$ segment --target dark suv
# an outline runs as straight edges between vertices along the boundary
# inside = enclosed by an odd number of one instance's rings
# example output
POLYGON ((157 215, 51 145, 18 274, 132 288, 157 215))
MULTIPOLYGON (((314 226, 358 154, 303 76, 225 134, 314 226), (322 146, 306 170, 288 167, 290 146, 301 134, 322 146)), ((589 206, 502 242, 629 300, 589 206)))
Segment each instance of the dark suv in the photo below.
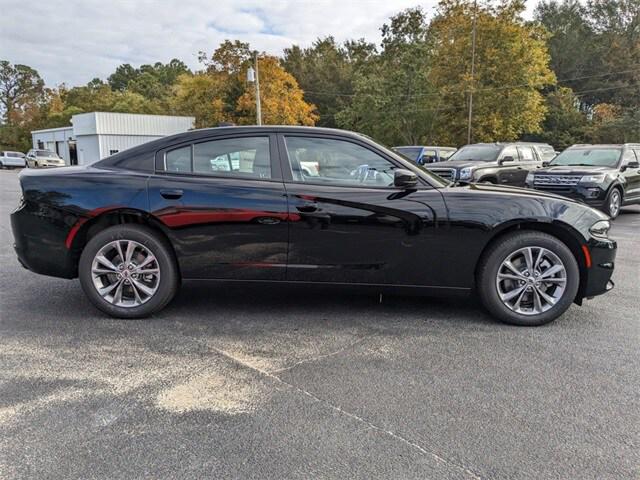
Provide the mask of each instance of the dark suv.
POLYGON ((587 145, 583 144, 570 147, 550 162, 546 168, 531 173, 527 178, 527 186, 536 189, 555 193, 576 199, 603 211, 613 218, 619 214, 621 206, 640 203, 640 144, 602 145, 587 145))
POLYGON ((530 171, 541 167, 549 149, 552 153, 554 148, 545 144, 517 142, 515 143, 483 143, 467 145, 461 148, 446 161, 430 164, 425 168, 450 181, 474 182, 483 182, 519 186, 524 186, 527 175, 530 171))

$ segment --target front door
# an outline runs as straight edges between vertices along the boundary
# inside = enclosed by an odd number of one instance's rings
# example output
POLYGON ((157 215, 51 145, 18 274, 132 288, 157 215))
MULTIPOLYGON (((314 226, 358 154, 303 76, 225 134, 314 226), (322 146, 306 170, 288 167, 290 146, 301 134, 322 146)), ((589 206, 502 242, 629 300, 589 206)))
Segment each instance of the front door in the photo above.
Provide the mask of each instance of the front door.
POLYGON ((265 135, 218 137, 173 146, 157 153, 156 161, 157 173, 149 179, 148 190, 151 213, 163 224, 177 251, 182 275, 186 278, 256 280, 281 280, 285 279, 288 228, 287 221, 287 204, 281 176, 274 135, 265 135))
POLYGON ((279 139, 283 156, 283 173, 289 206, 290 224, 287 279, 295 281, 434 286, 438 284, 438 273, 442 268, 438 245, 444 238, 440 231, 446 221, 446 212, 441 192, 426 184, 412 190, 402 190, 393 186, 393 172, 399 167, 392 159, 368 144, 339 138, 315 137, 311 135, 284 135, 279 139), (313 175, 300 165, 315 164, 313 175))
POLYGON ((624 200, 640 200, 640 168, 631 168, 627 165, 633 162, 640 162, 640 149, 633 151, 628 149, 622 159, 622 166, 626 166, 625 170, 622 174, 625 178, 627 185, 626 194, 624 200))
POLYGON ((525 184, 524 178, 522 179, 522 183, 520 183, 519 179, 523 170, 520 164, 518 151, 516 146, 509 146, 504 148, 499 157, 500 166, 498 167, 497 174, 498 183, 504 185, 520 186, 525 184))

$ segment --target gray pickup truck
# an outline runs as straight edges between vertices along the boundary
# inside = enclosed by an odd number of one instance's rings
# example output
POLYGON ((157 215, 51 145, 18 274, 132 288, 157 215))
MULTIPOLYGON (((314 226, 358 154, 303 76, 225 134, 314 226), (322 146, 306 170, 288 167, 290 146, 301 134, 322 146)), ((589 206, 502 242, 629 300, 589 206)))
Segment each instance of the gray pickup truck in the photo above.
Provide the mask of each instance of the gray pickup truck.
POLYGON ((424 166, 430 171, 450 181, 475 182, 482 182, 518 186, 525 186, 527 175, 530 171, 543 167, 543 162, 548 162, 556 156, 554 150, 550 145, 538 143, 513 142, 515 143, 486 143, 472 144, 462 147, 445 162, 432 163, 424 166))

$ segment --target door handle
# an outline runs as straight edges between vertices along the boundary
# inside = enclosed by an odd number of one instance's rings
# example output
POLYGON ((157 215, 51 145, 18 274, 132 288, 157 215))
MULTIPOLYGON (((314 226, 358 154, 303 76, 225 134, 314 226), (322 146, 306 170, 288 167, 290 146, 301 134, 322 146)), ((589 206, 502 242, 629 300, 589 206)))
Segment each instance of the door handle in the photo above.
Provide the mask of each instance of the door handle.
POLYGON ((300 212, 305 213, 311 213, 315 212, 319 209, 318 208, 317 204, 313 203, 309 203, 307 204, 299 205, 295 208, 300 212))
POLYGON ((165 198, 166 199, 178 199, 182 197, 184 192, 180 189, 161 189, 160 192, 161 196, 165 198))

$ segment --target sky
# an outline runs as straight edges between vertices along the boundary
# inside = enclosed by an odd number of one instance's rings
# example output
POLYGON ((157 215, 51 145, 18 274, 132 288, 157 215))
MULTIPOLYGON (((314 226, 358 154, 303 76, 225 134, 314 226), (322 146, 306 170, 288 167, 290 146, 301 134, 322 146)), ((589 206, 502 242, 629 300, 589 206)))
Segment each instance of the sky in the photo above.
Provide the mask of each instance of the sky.
MULTIPOLYGON (((135 66, 178 58, 194 69, 198 68, 197 55, 199 51, 212 52, 224 39, 238 39, 250 43, 253 48, 280 56, 284 48, 293 44, 308 46, 317 38, 332 35, 339 41, 354 38, 362 38, 379 44, 380 28, 391 16, 408 7, 420 6, 432 16, 438 0, 421 1, 409 0, 160 0, 0 0, 0 60, 29 65, 38 71, 49 87, 64 83, 69 86, 83 85, 95 77, 106 78, 120 64, 129 63, 135 66)), ((538 0, 529 0, 525 17, 530 17, 538 0)))

